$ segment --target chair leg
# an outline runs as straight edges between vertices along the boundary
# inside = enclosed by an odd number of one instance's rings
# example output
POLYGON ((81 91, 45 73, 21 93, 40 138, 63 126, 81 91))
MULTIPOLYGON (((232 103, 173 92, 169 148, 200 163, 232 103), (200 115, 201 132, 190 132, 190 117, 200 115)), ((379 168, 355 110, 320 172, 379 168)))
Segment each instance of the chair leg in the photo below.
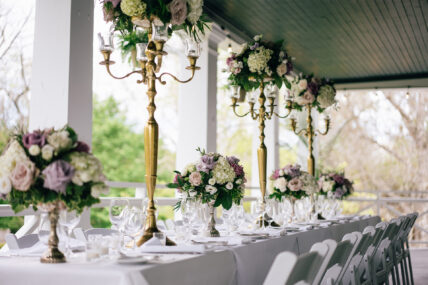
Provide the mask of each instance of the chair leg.
POLYGON ((411 259, 410 254, 409 252, 408 259, 409 270, 410 280, 410 284, 413 285, 414 285, 413 273, 411 259))

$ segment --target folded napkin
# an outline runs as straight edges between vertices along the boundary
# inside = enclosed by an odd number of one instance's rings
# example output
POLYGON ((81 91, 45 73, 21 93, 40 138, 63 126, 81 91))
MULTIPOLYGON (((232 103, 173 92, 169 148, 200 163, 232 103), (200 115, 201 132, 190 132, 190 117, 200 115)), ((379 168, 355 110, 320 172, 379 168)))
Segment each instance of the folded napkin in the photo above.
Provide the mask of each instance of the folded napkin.
MULTIPOLYGON (((47 245, 43 243, 39 241, 30 247, 19 249, 10 250, 10 254, 12 255, 19 256, 41 256, 47 249, 47 245)), ((85 249, 85 243, 79 240, 75 239, 70 239, 70 248, 74 251, 84 251, 85 249)), ((64 252, 65 243, 60 242, 60 250, 64 252)))
POLYGON ((324 222, 322 223, 321 224, 320 222, 319 227, 325 228, 329 227, 332 223, 330 222, 324 222))
POLYGON ((286 229, 293 230, 305 231, 313 229, 315 227, 312 225, 294 224, 290 224, 290 226, 285 227, 286 229))
POLYGON ((205 246, 203 245, 186 245, 168 246, 164 246, 154 245, 152 246, 143 246, 139 248, 139 251, 143 253, 191 253, 204 253, 205 251, 205 246))
POLYGON ((162 246, 162 244, 160 240, 156 237, 152 237, 152 238, 145 242, 142 246, 143 247, 158 246, 162 246))
POLYGON ((286 229, 270 229, 268 230, 269 236, 274 237, 278 237, 287 235, 286 234, 286 229))

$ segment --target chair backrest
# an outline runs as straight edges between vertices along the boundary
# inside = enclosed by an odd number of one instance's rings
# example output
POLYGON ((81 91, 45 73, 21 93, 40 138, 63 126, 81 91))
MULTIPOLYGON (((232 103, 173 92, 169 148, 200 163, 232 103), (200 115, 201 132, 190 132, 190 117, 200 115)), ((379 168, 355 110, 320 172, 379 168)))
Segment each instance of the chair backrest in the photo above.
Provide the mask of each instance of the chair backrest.
POLYGON ((157 220, 156 222, 157 226, 161 231, 165 231, 167 228, 167 227, 164 221, 162 220, 157 220))
POLYGON ((82 241, 82 242, 86 242, 87 240, 86 236, 82 228, 78 227, 73 229, 73 233, 76 239, 82 241))
POLYGON ((344 240, 338 243, 336 248, 329 262, 325 273, 322 279, 321 284, 332 284, 336 282, 339 277, 341 273, 345 268, 348 261, 352 256, 352 252, 356 243, 361 239, 361 235, 359 232, 360 236, 354 235, 349 235, 346 240, 344 240))
POLYGON ((413 227, 415 223, 417 218, 418 218, 418 213, 416 212, 412 213, 407 215, 409 222, 406 229, 405 236, 406 242, 408 239, 408 235, 409 237, 410 232, 413 227))
POLYGON ((9 250, 13 250, 27 248, 32 246, 38 242, 39 241, 38 234, 30 234, 20 237, 22 238, 17 238, 15 234, 8 233, 5 237, 6 243, 9 249, 9 250))
POLYGON ((329 239, 327 239, 320 243, 315 244, 311 247, 310 252, 318 252, 323 258, 321 265, 319 267, 318 271, 314 277, 313 280, 313 284, 319 284, 321 281, 328 267, 328 265, 335 251, 337 246, 337 242, 333 240, 329 239))
POLYGON ((294 253, 290 252, 282 252, 277 255, 272 265, 264 282, 265 285, 285 284, 291 273, 294 268, 295 268, 298 257, 294 253))
POLYGON ((97 235, 108 236, 113 234, 118 233, 118 231, 113 229, 101 228, 93 228, 85 231, 85 234, 86 238, 90 235, 97 235))

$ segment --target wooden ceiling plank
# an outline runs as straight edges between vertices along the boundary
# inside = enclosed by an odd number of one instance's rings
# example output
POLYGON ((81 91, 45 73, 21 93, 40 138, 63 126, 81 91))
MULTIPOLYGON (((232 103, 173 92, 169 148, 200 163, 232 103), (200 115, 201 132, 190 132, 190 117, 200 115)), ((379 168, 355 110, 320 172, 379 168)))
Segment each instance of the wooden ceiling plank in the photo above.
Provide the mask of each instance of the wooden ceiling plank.
POLYGON ((394 37, 397 44, 401 53, 401 56, 406 59, 408 68, 408 73, 413 73, 415 69, 414 68, 415 63, 414 59, 410 56, 408 51, 404 43, 404 40, 402 36, 399 28, 397 25, 397 21, 400 21, 399 16, 393 17, 392 15, 394 11, 393 8, 393 3, 390 1, 379 1, 379 6, 384 8, 382 10, 385 14, 385 21, 390 28, 391 28, 393 37, 394 37))
MULTIPOLYGON (((375 55, 380 56, 383 68, 383 73, 391 73, 390 69, 393 68, 393 73, 399 73, 403 70, 397 60, 397 56, 391 52, 387 45, 388 39, 381 33, 375 28, 377 27, 371 23, 377 21, 367 4, 367 1, 362 2, 354 2, 354 5, 358 3, 361 7, 363 12, 364 18, 362 22, 366 29, 370 31, 371 36, 371 40, 375 43, 377 47, 375 55), (389 61, 389 62, 393 61, 395 64, 386 66, 388 65, 384 64, 389 61)), ((369 1, 373 0, 368 0, 369 1)))
POLYGON ((421 58, 423 63, 423 69, 428 70, 428 48, 425 44, 424 40, 423 39, 423 35, 421 29, 418 24, 417 17, 415 10, 412 4, 412 1, 404 1, 405 3, 404 4, 401 0, 402 6, 406 13, 409 24, 413 33, 413 36, 417 44, 417 47, 421 58))
POLYGON ((424 49, 422 49, 426 52, 428 52, 428 24, 426 20, 424 18, 424 14, 428 14, 428 4, 425 0, 422 4, 420 1, 417 3, 414 1, 409 1, 412 9, 415 16, 414 20, 415 22, 415 26, 417 26, 419 33, 416 34, 420 36, 419 37, 417 37, 422 39, 424 49))

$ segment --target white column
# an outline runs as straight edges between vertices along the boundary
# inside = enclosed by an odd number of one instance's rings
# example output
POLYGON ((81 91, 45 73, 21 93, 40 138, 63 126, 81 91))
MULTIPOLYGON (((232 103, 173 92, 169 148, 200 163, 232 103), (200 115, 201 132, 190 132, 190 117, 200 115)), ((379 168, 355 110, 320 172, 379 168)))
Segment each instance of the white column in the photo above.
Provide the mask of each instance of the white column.
POLYGON ((94 5, 93 1, 83 0, 37 0, 36 5, 34 44, 32 74, 29 129, 32 130, 40 128, 54 127, 58 128, 68 124, 76 130, 79 135, 80 139, 90 144, 92 133, 92 65, 93 43, 93 15, 94 5))
MULTIPOLYGON (((267 191, 269 191, 269 178, 272 172, 279 167, 279 123, 278 118, 274 116, 271 120, 265 120, 265 143, 267 150, 267 191)), ((257 150, 260 144, 259 134, 258 121, 254 121, 253 134, 254 132, 252 147, 252 171, 251 186, 260 187, 259 180, 258 169, 257 150)), ((260 190, 253 190, 252 195, 256 196, 260 196, 260 190)), ((276 108, 275 108, 278 113, 277 106, 276 108)))
MULTIPOLYGON (((214 24, 207 40, 202 45, 202 53, 196 64, 202 68, 197 71, 194 78, 191 82, 184 84, 180 84, 178 104, 178 111, 179 123, 176 164, 176 168, 180 170, 187 164, 196 160, 200 156, 196 151, 197 146, 209 152, 216 152, 217 124, 216 108, 217 100, 217 59, 218 55, 217 50, 218 43, 226 37, 219 27, 214 24)), ((188 72, 182 74, 182 78, 188 77, 188 72)), ((183 67, 188 64, 187 60, 182 62, 183 67)))
MULTIPOLYGON (((34 42, 31 91, 29 130, 54 127, 59 128, 67 124, 74 128, 78 134, 80 139, 91 145, 92 137, 92 79, 93 27, 94 2, 89 0, 37 0, 36 5, 34 42)), ((90 218, 89 211, 85 211, 82 215, 80 227, 90 227, 90 218)))

